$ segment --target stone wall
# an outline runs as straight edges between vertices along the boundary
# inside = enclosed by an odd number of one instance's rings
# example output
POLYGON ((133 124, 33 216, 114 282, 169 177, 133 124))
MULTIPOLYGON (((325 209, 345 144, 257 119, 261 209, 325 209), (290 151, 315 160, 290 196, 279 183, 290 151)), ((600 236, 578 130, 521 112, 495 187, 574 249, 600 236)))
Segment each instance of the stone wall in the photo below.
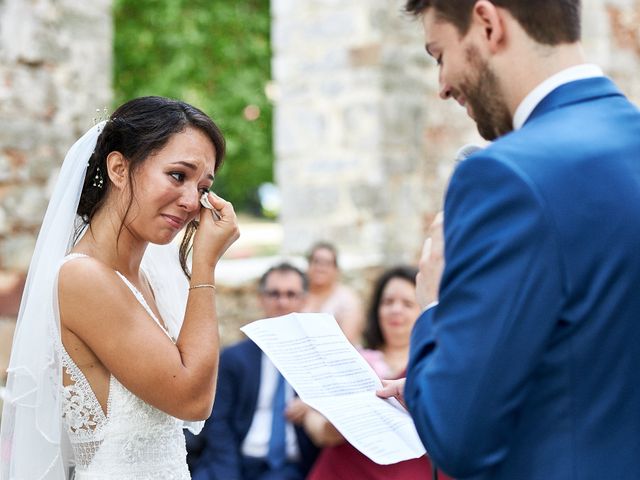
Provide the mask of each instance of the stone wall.
MULTIPOLYGON (((18 308, 24 276, 30 260, 38 230, 46 208, 50 188, 67 150, 76 138, 93 125, 96 110, 111 106, 112 43, 111 0, 0 0, 0 318, 14 318, 18 308)), ((10 334, 13 322, 0 322, 0 344, 10 344, 10 334)), ((0 345, 0 357, 5 356, 8 349, 0 345)), ((7 360, 0 358, 0 369, 7 360)))
MULTIPOLYGON (((437 67, 424 53, 421 23, 401 13, 403 0, 355 0, 346 3, 338 0, 272 0, 274 60, 276 178, 283 193, 282 223, 284 230, 284 252, 291 254, 302 253, 315 239, 328 239, 336 243, 341 251, 359 256, 364 263, 410 261, 418 256, 425 228, 441 205, 442 196, 450 175, 456 150, 466 143, 482 143, 473 124, 456 102, 442 102, 437 97, 437 67)), ((640 83, 637 79, 640 63, 640 0, 584 0, 584 44, 589 57, 602 66, 634 101, 640 100, 640 83)))
POLYGON ((82 0, 2 0, 0 6, 0 135, 0 268, 5 271, 24 271, 28 265, 38 229, 47 204, 48 189, 68 148, 78 136, 91 126, 95 111, 111 104, 112 32, 110 0, 96 0, 89 2, 82 0))
POLYGON ((282 222, 284 230, 284 252, 301 254, 317 239, 327 239, 336 243, 345 255, 359 255, 364 263, 390 263, 415 260, 425 227, 439 207, 455 150, 463 143, 477 139, 472 125, 452 105, 442 104, 435 109, 425 107, 437 93, 436 70, 425 54, 420 23, 401 13, 402 1, 356 0, 346 3, 335 0, 273 0, 272 5, 273 76, 277 92, 275 114, 276 177, 283 194, 282 222))

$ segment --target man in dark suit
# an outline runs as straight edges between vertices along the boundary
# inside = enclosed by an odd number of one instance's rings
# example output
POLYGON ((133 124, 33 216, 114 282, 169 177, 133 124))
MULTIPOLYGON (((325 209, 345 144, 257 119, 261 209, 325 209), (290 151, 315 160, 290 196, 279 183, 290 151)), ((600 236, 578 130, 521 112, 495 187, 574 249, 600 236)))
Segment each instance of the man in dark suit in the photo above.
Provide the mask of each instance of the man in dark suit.
MULTIPOLYGON (((252 341, 246 340, 225 349, 221 355, 216 397, 212 414, 198 437, 188 436, 188 445, 191 453, 190 464, 193 480, 300 480, 304 479, 318 451, 301 429, 287 422, 284 416, 285 404, 293 397, 294 393, 271 362, 252 341), (279 431, 282 438, 276 441, 275 437, 279 431), (278 406, 278 391, 282 397, 278 406), (280 444, 281 454, 276 453, 280 444)), ((283 263, 269 269, 262 277, 259 284, 260 301, 266 318, 282 316, 302 309, 307 289, 307 281, 305 275, 295 267, 287 263, 283 263)))
POLYGON ((430 455, 443 470, 458 479, 581 480, 608 478, 620 480, 640 479, 640 113, 596 66, 585 64, 580 42, 580 0, 409 0, 406 9, 420 17, 425 30, 427 51, 440 64, 440 97, 456 99, 476 122, 482 135, 494 143, 458 164, 445 197, 443 242, 436 226, 430 250, 426 244, 418 280, 418 294, 426 310, 414 326, 406 384, 392 383, 379 395, 402 394, 430 455))

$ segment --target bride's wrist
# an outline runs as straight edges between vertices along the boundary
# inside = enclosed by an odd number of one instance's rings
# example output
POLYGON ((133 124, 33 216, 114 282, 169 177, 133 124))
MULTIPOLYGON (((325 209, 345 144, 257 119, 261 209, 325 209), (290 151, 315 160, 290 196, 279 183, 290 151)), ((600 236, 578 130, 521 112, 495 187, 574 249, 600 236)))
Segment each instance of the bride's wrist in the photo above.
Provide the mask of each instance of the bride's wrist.
POLYGON ((213 268, 201 268, 193 268, 190 282, 190 286, 198 284, 215 284, 215 276, 213 268))

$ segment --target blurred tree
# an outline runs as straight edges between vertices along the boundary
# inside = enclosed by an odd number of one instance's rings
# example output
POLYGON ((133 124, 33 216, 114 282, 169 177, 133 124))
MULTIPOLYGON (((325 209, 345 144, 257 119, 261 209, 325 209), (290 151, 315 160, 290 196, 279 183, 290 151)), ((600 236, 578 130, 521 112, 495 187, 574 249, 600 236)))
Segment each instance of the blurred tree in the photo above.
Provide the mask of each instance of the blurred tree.
POLYGON ((268 0, 244 0, 239 2, 226 0, 114 0, 115 44, 114 92, 116 105, 135 97, 146 95, 160 95, 183 100, 200 108, 212 117, 224 132, 227 142, 227 155, 225 163, 214 183, 214 190, 230 201, 240 210, 253 209, 258 185, 272 180, 273 151, 272 146, 272 109, 265 93, 265 88, 270 79, 270 12, 268 0))

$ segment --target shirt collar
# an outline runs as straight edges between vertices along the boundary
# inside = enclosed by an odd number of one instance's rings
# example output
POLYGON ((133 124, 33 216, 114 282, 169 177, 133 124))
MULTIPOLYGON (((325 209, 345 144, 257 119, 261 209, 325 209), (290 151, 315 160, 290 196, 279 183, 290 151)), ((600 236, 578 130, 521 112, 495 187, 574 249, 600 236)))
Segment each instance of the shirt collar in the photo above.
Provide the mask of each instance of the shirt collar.
POLYGON ((516 109, 513 119, 513 124, 514 130, 520 129, 529 117, 535 108, 547 95, 560 86, 573 81, 602 76, 605 75, 599 66, 592 64, 583 64, 571 67, 554 74, 545 80, 532 90, 522 101, 516 109))

